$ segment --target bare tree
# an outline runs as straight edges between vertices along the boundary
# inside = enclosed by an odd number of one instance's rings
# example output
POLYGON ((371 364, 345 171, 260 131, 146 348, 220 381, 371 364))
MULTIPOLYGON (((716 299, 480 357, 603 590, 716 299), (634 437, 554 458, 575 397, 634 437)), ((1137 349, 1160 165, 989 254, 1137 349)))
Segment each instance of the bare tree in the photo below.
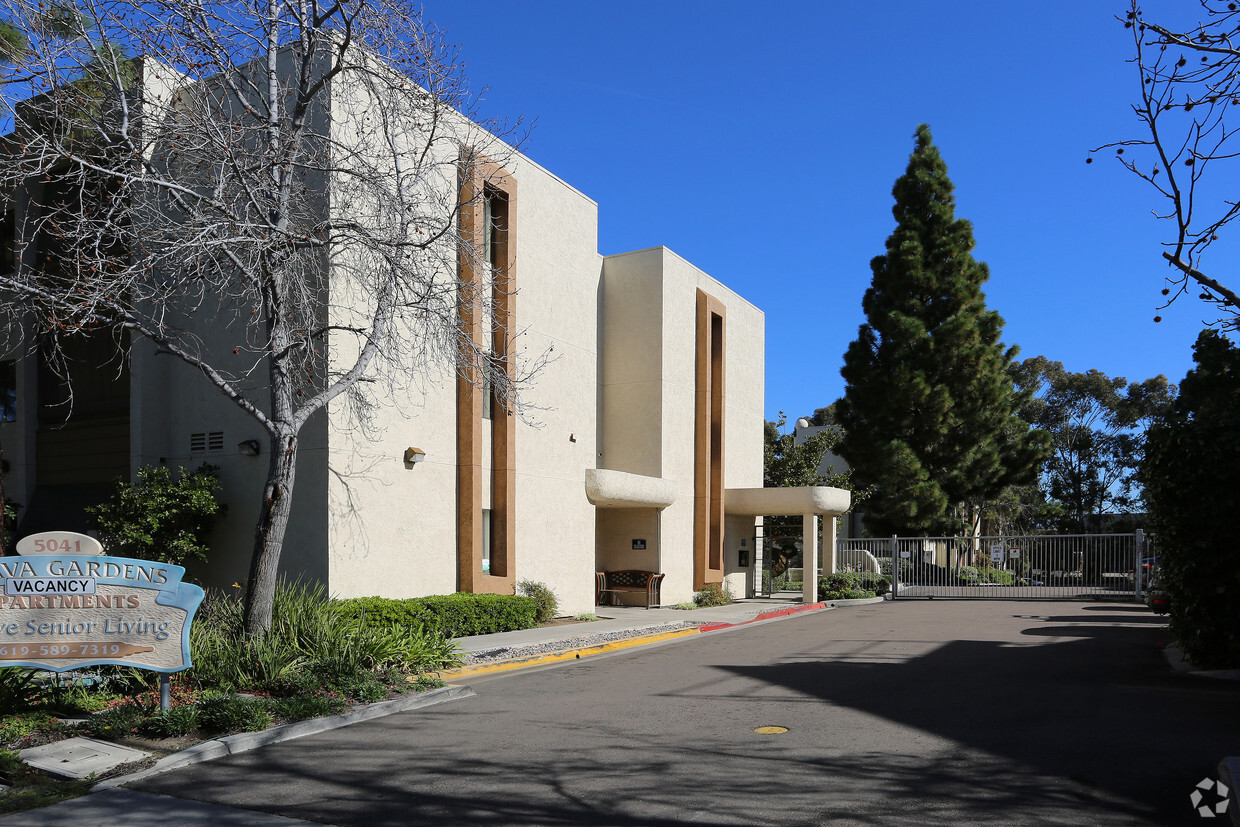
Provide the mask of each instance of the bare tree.
POLYGON ((270 626, 277 569, 291 505, 299 433, 309 417, 339 397, 373 405, 376 382, 445 372, 487 384, 510 412, 518 406, 518 390, 537 368, 462 332, 461 317, 487 311, 496 290, 481 290, 461 273, 484 255, 480 239, 461 236, 460 211, 481 208, 480 169, 492 169, 514 150, 467 117, 472 102, 458 57, 409 0, 249 0, 245 4, 201 0, 78 0, 73 6, 50 6, 41 0, 0 0, 0 13, 8 18, 0 43, 11 62, 0 77, 13 128, 0 162, 0 182, 19 204, 15 268, 0 280, 9 310, 52 344, 96 330, 112 330, 119 344, 143 340, 189 365, 266 430, 270 460, 247 587, 246 628, 256 634, 270 626))
POLYGON ((1123 166, 1150 184, 1165 200, 1165 207, 1154 213, 1174 225, 1162 254, 1174 271, 1162 293, 1167 297, 1165 307, 1187 292, 1196 290, 1200 299, 1216 306, 1222 315, 1221 326, 1235 330, 1240 324, 1240 295, 1217 275, 1206 273, 1201 259, 1240 213, 1236 190, 1229 185, 1240 153, 1236 129, 1226 126, 1229 114, 1234 124, 1240 103, 1240 4, 1226 0, 1200 0, 1201 20, 1188 26, 1163 25, 1146 20, 1138 0, 1134 0, 1121 22, 1133 33, 1134 63, 1140 75, 1140 96, 1132 108, 1147 133, 1138 138, 1107 144, 1093 151, 1113 149, 1123 166))

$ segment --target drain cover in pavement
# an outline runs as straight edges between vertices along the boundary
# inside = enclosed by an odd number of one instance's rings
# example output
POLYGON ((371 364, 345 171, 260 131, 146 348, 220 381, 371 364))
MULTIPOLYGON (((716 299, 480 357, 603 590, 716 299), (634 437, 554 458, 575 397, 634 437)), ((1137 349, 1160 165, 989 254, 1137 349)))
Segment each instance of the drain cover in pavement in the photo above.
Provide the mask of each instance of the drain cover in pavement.
POLYGON ((17 753, 30 766, 67 778, 84 779, 93 773, 102 774, 121 764, 146 758, 151 754, 139 750, 89 738, 76 737, 50 744, 21 750, 17 753))

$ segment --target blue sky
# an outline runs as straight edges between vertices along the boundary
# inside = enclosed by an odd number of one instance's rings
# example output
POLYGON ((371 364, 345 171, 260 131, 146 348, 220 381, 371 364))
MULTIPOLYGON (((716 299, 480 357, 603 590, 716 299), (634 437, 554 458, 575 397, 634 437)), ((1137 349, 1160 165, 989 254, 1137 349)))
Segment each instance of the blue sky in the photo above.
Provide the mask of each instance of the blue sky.
MULTIPOLYGON (((664 244, 736 290, 766 312, 766 417, 806 415, 843 394, 842 355, 863 320, 860 300, 871 279, 870 263, 893 228, 891 187, 906 165, 917 123, 929 123, 956 187, 957 215, 973 222, 977 257, 989 264, 988 304, 1006 319, 1004 342, 1021 346, 1022 358, 1042 354, 1078 372, 1093 368, 1138 381, 1162 372, 1177 383, 1191 366, 1191 345, 1212 309, 1189 297, 1159 312, 1164 274, 1158 242, 1168 228, 1152 217, 1156 195, 1104 153, 1087 167, 1088 149, 1139 133, 1129 105, 1139 86, 1128 34, 1113 17, 1126 9, 1122 0, 1025 4, 956 0, 937 2, 632 2, 459 0, 426 4, 426 15, 459 44, 475 88, 487 87, 480 113, 537 119, 524 152, 599 203, 601 253, 610 254, 664 244)), ((1164 3, 1145 3, 1149 20, 1164 3)), ((1205 265, 1230 260, 1221 249, 1205 265)))

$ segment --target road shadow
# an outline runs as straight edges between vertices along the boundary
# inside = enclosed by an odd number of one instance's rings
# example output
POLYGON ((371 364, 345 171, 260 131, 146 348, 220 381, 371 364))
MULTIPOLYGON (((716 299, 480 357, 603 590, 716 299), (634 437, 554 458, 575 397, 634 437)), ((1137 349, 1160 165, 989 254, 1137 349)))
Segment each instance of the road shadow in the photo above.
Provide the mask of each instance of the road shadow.
POLYGON ((913 657, 882 662, 849 662, 848 658, 757 666, 721 667, 730 671, 937 735, 1030 769, 1037 776, 1055 776, 1085 785, 1113 803, 1116 813, 1151 818, 1160 824, 1197 823, 1198 817, 1188 804, 1189 795, 1202 777, 1213 777, 1218 759, 1240 749, 1240 684, 1172 672, 1158 651, 1168 638, 1163 618, 1114 606, 1084 607, 1087 613, 1031 617, 1019 634, 1031 643, 966 640, 949 642, 913 657))

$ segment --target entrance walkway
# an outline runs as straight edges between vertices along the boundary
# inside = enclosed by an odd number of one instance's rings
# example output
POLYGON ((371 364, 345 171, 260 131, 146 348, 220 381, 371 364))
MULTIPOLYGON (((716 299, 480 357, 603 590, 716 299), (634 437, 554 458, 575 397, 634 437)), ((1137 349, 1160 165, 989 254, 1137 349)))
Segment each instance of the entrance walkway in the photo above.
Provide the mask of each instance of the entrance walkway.
POLYGON ((455 641, 469 655, 501 649, 517 649, 569 641, 585 635, 595 636, 610 634, 633 635, 674 626, 702 625, 719 623, 738 624, 753 620, 761 614, 802 605, 799 594, 789 592, 780 596, 742 600, 726 606, 681 610, 668 607, 649 609, 632 606, 597 606, 595 611, 600 621, 564 624, 490 635, 460 638, 455 641))

